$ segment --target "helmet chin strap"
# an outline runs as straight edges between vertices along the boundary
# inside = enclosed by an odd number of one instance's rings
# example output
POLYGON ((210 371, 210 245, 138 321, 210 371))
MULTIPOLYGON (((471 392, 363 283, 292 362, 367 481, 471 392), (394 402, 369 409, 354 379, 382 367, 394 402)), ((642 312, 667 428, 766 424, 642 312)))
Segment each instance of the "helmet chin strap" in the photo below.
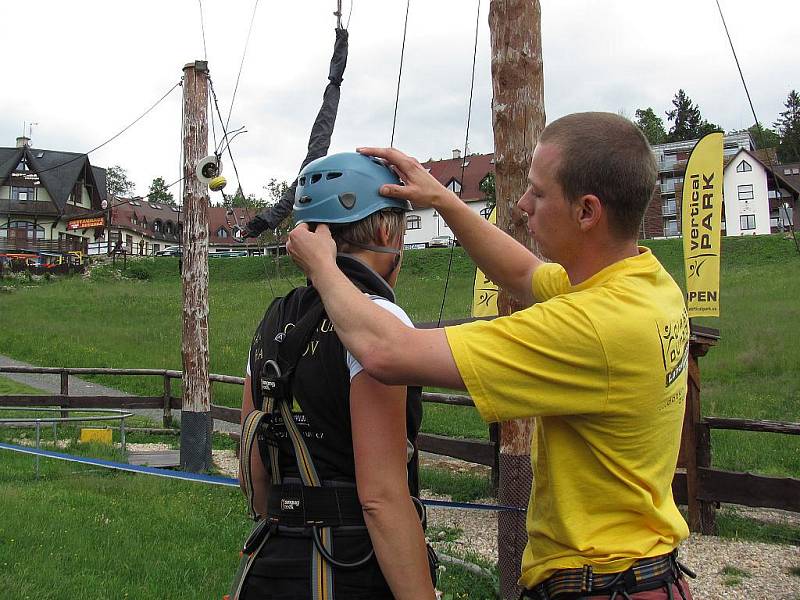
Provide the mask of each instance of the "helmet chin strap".
POLYGON ((389 254, 394 254, 395 257, 391 268, 386 275, 381 274, 384 280, 388 280, 389 276, 398 268, 401 258, 401 251, 400 249, 384 246, 380 246, 368 244, 364 244, 344 238, 340 239, 350 245, 373 252, 389 254))

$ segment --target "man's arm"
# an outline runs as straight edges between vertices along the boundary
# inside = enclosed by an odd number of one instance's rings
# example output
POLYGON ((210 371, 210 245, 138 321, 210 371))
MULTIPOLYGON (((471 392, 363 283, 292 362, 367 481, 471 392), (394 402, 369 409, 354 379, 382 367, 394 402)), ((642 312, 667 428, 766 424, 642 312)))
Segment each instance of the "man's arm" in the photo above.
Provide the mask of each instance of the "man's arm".
MULTIPOLYGON (((270 486, 270 477, 261 459, 260 453, 256 445, 254 445, 254 450, 251 454, 250 469, 253 484, 254 494, 254 508, 259 515, 266 514, 268 497, 270 486)), ((251 376, 247 375, 245 382, 242 401, 241 418, 240 425, 243 425, 247 417, 255 408, 253 404, 251 392, 251 376)), ((239 475, 239 482, 241 490, 246 494, 243 472, 241 461, 244 456, 243 451, 240 456, 239 475)))
POLYGON ((391 148, 358 148, 359 152, 386 160, 406 185, 384 185, 380 191, 381 195, 408 200, 416 208, 433 208, 442 216, 468 254, 489 279, 510 292, 526 307, 534 303, 531 282, 533 273, 542 262, 524 246, 472 210, 455 194, 440 184, 417 160, 391 148))
POLYGON ((336 247, 326 225, 318 225, 315 232, 311 232, 306 224, 301 224, 291 232, 286 248, 295 261, 306 273, 321 296, 328 316, 333 322, 337 334, 342 342, 361 364, 369 375, 386 384, 424 385, 437 386, 463 390, 465 387, 455 363, 443 329, 418 330, 408 327, 393 315, 376 304, 361 292, 344 276, 335 263, 336 247))

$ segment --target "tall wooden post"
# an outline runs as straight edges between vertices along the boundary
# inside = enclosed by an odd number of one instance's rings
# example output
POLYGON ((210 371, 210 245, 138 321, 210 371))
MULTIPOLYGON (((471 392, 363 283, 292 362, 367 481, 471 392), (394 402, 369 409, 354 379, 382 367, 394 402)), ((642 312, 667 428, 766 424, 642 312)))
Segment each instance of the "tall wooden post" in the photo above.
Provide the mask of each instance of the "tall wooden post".
POLYGON ((183 211, 182 256, 183 321, 182 336, 183 390, 181 417, 181 435, 180 464, 183 469, 193 472, 208 471, 211 466, 211 437, 213 426, 210 410, 210 395, 208 343, 208 209, 209 201, 207 187, 199 181, 195 173, 196 164, 208 153, 208 126, 207 117, 208 95, 208 66, 204 60, 185 65, 183 83, 184 119, 183 211))
MULTIPOLYGON (((543 69, 541 46, 541 12, 539 0, 493 0, 490 5, 489 18, 491 41, 491 63, 493 94, 493 119, 496 181, 497 225, 534 251, 535 247, 529 236, 525 221, 516 206, 516 201, 524 194, 533 150, 545 123, 543 69)), ((500 457, 499 502, 503 504, 527 509, 532 482, 531 455, 535 434, 534 419, 503 422, 500 433, 500 457)), ((524 513, 502 512, 499 517, 498 542, 501 596, 507 599, 518 598, 520 589, 517 585, 523 551, 527 541, 524 513)), ((498 298, 499 315, 507 315, 520 308, 502 288, 498 298)))

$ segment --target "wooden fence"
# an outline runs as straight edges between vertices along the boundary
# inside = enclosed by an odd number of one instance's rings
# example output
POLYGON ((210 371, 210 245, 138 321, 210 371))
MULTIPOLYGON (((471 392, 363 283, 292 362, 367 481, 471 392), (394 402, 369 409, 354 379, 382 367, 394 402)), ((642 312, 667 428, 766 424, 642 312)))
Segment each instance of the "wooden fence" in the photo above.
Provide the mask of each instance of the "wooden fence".
MULTIPOLYGON (((720 502, 800 512, 800 479, 720 470, 711 467, 711 429, 720 429, 800 435, 800 423, 789 423, 700 416, 700 375, 698 361, 719 338, 714 330, 693 327, 690 343, 689 380, 680 456, 672 487, 677 502, 688 505, 690 530, 713 534, 715 509, 720 502)), ((162 410, 164 427, 170 427, 172 420, 172 409, 181 409, 181 398, 172 394, 172 380, 182 378, 182 371, 156 369, 71 368, 0 366, 0 373, 27 373, 60 375, 60 393, 52 395, 0 395, 0 406, 55 406, 74 409, 109 408, 162 410), (120 376, 154 376, 163 379, 163 394, 156 396, 74 396, 69 393, 69 376, 98 374, 120 376)), ((499 459, 499 435, 497 426, 489 426, 489 441, 454 438, 430 434, 419 434, 419 449, 438 455, 444 455, 491 467, 493 484, 496 491, 499 459)), ((456 406, 475 406, 469 396, 425 392, 423 402, 456 406)), ((240 423, 240 409, 213 405, 210 411, 214 419, 236 424, 240 423)), ((213 374, 209 376, 211 382, 244 385, 244 378, 213 374)))

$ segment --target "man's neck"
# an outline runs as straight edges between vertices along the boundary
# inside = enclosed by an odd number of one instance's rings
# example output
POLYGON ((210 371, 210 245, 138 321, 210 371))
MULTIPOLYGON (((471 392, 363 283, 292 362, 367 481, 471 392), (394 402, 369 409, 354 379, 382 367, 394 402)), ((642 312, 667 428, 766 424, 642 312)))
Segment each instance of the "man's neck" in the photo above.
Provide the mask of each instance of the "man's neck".
POLYGON ((621 244, 610 245, 602 244, 593 245, 582 248, 578 254, 566 264, 562 264, 566 271, 573 287, 589 279, 607 267, 622 260, 639 255, 637 240, 631 240, 621 244))

